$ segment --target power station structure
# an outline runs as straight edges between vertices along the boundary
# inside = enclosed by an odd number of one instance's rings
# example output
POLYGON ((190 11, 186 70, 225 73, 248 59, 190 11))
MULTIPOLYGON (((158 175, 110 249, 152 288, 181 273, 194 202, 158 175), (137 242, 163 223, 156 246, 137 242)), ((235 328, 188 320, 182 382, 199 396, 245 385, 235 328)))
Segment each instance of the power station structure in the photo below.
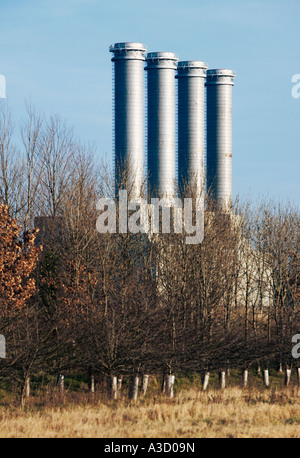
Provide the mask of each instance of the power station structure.
POLYGON ((127 42, 125 43, 120 43, 110 46, 110 50, 114 55, 112 59, 114 63, 114 144, 115 163, 114 165, 115 173, 115 189, 118 190, 122 182, 126 178, 128 190, 132 196, 138 196, 143 182, 144 170, 144 130, 143 126, 144 120, 144 65, 146 48, 143 44, 127 42))
POLYGON ((174 53, 166 52, 152 52, 147 54, 145 71, 147 71, 147 144, 148 174, 149 192, 152 197, 164 197, 168 199, 175 195, 175 150, 176 146, 175 129, 176 114, 175 105, 175 73, 177 66, 178 57, 174 53))
POLYGON ((232 93, 233 79, 236 75, 232 70, 222 69, 213 69, 207 71, 206 83, 207 91, 207 187, 216 201, 229 206, 232 200, 232 93))
POLYGON ((141 43, 125 42, 111 45, 109 49, 113 54, 114 96, 113 104, 115 189, 117 194, 124 172, 126 171, 129 192, 136 197, 140 195, 144 178, 144 157, 147 156, 146 174, 148 185, 148 196, 171 199, 178 193, 184 197, 193 189, 193 195, 203 193, 204 185, 219 204, 230 208, 232 197, 232 91, 234 71, 225 69, 208 69, 208 65, 201 61, 179 61, 178 56, 171 52, 151 52, 146 54, 147 48, 141 43), (145 119, 147 123, 146 141, 147 147, 144 153, 145 119), (147 109, 144 111, 144 86, 146 86, 146 101, 147 109), (147 83, 144 84, 143 70, 146 70, 147 83), (205 142, 206 144, 206 172, 205 169, 205 142), (176 162, 178 166, 176 175, 176 162))
POLYGON ((195 190, 197 195, 203 190, 205 184, 204 179, 205 171, 204 167, 205 153, 205 81, 207 65, 201 61, 180 61, 178 65, 176 78, 178 79, 178 179, 179 193, 185 195, 187 185, 195 190))

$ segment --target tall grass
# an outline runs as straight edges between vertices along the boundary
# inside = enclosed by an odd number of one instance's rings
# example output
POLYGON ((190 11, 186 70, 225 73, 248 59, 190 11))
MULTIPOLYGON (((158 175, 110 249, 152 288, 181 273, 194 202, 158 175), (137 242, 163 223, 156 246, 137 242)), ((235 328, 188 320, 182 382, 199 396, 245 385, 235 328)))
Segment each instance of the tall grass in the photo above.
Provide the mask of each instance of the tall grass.
POLYGON ((289 389, 275 388, 263 390, 259 388, 243 389, 236 387, 229 387, 224 390, 212 389, 206 392, 192 388, 178 391, 173 399, 151 394, 131 405, 126 398, 111 402, 100 396, 91 397, 87 394, 65 395, 63 400, 53 396, 46 401, 38 398, 30 400, 24 410, 12 404, 0 407, 0 437, 60 437, 139 438, 158 438, 245 437, 300 437, 300 392, 297 386, 289 389))

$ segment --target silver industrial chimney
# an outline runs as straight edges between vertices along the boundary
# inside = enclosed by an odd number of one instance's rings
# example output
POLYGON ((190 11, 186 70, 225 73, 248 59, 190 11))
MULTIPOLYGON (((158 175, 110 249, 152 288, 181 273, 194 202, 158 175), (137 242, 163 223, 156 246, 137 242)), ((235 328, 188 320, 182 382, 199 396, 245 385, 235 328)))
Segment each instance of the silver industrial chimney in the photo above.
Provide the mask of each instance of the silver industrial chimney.
POLYGON ((230 207, 232 202, 232 93, 233 79, 236 75, 232 70, 224 69, 212 69, 207 71, 207 78, 206 82, 207 92, 207 188, 216 202, 222 206, 230 207))
POLYGON ((139 196, 141 187, 143 182, 143 172, 144 138, 143 123, 144 117, 143 108, 144 104, 143 95, 143 82, 144 76, 143 72, 146 48, 142 43, 131 42, 112 44, 109 49, 115 56, 111 59, 114 63, 114 143, 115 165, 115 184, 117 193, 122 180, 126 177, 127 181, 127 190, 133 196, 139 196))
POLYGON ((178 181, 180 193, 185 194, 192 191, 199 196, 204 186, 204 165, 205 143, 205 92, 204 88, 207 65, 201 61, 182 61, 178 63, 176 79, 178 77, 178 181))
POLYGON ((148 126, 147 145, 148 165, 149 195, 152 197, 160 197, 173 198, 175 191, 175 71, 177 67, 178 56, 173 53, 167 52, 153 52, 147 54, 147 95, 148 99, 147 106, 147 120, 148 126))

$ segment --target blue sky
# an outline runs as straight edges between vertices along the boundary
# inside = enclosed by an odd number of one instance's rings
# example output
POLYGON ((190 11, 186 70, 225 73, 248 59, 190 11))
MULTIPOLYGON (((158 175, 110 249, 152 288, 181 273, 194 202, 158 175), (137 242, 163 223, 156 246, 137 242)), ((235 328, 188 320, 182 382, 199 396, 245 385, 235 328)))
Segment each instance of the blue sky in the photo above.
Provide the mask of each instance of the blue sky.
POLYGON ((144 43, 149 51, 168 51, 177 53, 180 60, 202 60, 208 63, 210 68, 231 68, 237 72, 233 92, 233 195, 249 196, 255 199, 266 196, 300 205, 300 100, 292 97, 292 76, 300 73, 300 0, 138 0, 4 0, 0 0, 0 73, 6 76, 8 103, 17 122, 24 114, 25 100, 30 98, 33 105, 46 114, 58 113, 67 120, 81 140, 95 144, 99 158, 111 160, 112 142, 112 67, 109 45, 116 42, 135 41, 144 43))

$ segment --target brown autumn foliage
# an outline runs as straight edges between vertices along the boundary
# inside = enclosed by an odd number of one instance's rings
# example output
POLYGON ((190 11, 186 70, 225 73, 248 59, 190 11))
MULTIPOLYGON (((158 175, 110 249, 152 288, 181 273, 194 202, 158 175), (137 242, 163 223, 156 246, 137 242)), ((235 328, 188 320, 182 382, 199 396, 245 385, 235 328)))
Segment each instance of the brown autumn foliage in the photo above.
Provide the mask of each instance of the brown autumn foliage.
POLYGON ((34 294, 36 287, 35 281, 31 275, 35 269, 39 254, 42 248, 34 245, 36 235, 36 231, 27 231, 22 235, 20 234, 21 226, 17 224, 16 219, 10 217, 8 213, 8 207, 4 205, 0 204, 0 228, 1 232, 0 247, 0 306, 2 321, 4 317, 11 318, 17 312, 23 309, 28 299, 34 294))

